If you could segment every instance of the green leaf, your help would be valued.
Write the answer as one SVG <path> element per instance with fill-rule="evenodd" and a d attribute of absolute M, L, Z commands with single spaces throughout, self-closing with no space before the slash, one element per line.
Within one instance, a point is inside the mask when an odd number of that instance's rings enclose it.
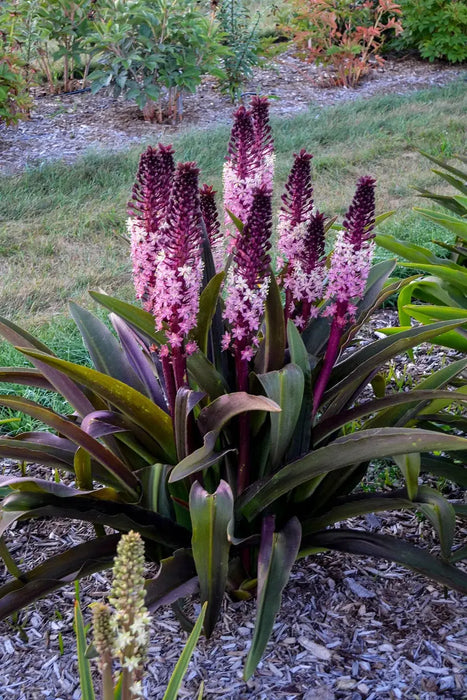
<path fill-rule="evenodd" d="M 202 603 L 208 603 L 204 627 L 207 638 L 211 635 L 220 612 L 227 580 L 230 547 L 229 530 L 233 517 L 233 494 L 227 482 L 222 479 L 215 493 L 210 494 L 202 488 L 198 482 L 194 483 L 191 489 L 189 502 L 192 525 L 192 549 L 200 586 L 200 594 Z"/>
<path fill-rule="evenodd" d="M 202 447 L 194 451 L 181 461 L 172 469 L 169 479 L 169 483 L 174 483 L 216 464 L 221 458 L 230 452 L 236 451 L 235 447 L 225 449 L 220 452 L 214 452 L 215 446 L 220 430 L 213 430 L 205 434 Z"/>
<path fill-rule="evenodd" d="M 422 472 L 428 472 L 439 477 L 445 478 L 458 484 L 467 490 L 467 468 L 464 464 L 457 462 L 452 462 L 452 460 L 445 457 L 438 457 L 422 454 L 421 469 Z"/>
<path fill-rule="evenodd" d="M 307 452 L 310 446 L 311 428 L 312 398 L 311 371 L 310 359 L 306 347 L 298 330 L 293 322 L 289 319 L 287 327 L 287 336 L 291 362 L 299 367 L 303 373 L 304 381 L 303 395 L 301 408 L 295 431 L 292 437 L 288 454 L 289 459 L 293 459 L 298 456 Z"/>
<path fill-rule="evenodd" d="M 426 551 L 403 541 L 399 538 L 378 534 L 373 534 L 347 529 L 321 531 L 302 539 L 302 550 L 321 548 L 380 558 L 395 562 L 436 581 L 460 591 L 465 594 L 467 590 L 467 574 L 448 563 L 432 556 Z"/>
<path fill-rule="evenodd" d="M 225 394 L 228 388 L 222 375 L 217 371 L 212 363 L 208 359 L 204 353 L 197 352 L 187 357 L 187 366 L 190 379 L 190 384 L 193 382 L 201 389 L 213 400 Z"/>
<path fill-rule="evenodd" d="M 427 486 L 420 486 L 417 496 L 418 507 L 430 521 L 438 536 L 440 541 L 442 554 L 446 559 L 450 558 L 453 544 L 455 531 L 456 515 L 452 504 L 437 491 Z"/>
<path fill-rule="evenodd" d="M 218 303 L 220 291 L 222 285 L 225 277 L 225 272 L 221 271 L 211 279 L 203 290 L 200 296 L 199 307 L 196 326 L 192 334 L 200 350 L 206 355 L 208 346 L 208 338 L 211 325 L 216 309 Z"/>
<path fill-rule="evenodd" d="M 70 377 L 93 390 L 97 394 L 120 410 L 142 428 L 146 430 L 162 448 L 169 462 L 175 462 L 175 452 L 172 423 L 170 417 L 148 398 L 122 382 L 92 369 L 27 349 L 20 349 L 25 355 L 38 358 L 43 362 L 56 368 Z"/>
<path fill-rule="evenodd" d="M 137 330 L 142 332 L 149 341 L 158 345 L 165 344 L 166 340 L 164 333 L 155 331 L 155 324 L 154 317 L 148 312 L 132 304 L 120 300 L 106 294 L 91 290 L 89 293 L 93 299 L 106 308 L 115 313 L 127 322 Z"/>
<path fill-rule="evenodd" d="M 179 690 L 182 682 L 187 670 L 189 662 L 202 631 L 204 621 L 207 610 L 207 601 L 202 606 L 201 612 L 189 637 L 182 653 L 175 667 L 164 695 L 163 700 L 177 700 Z"/>
<path fill-rule="evenodd" d="M 413 500 L 417 494 L 418 490 L 418 479 L 420 472 L 421 460 L 420 453 L 408 453 L 404 454 L 393 456 L 394 460 L 403 474 L 406 483 L 407 491 L 410 500 Z"/>
<path fill-rule="evenodd" d="M 86 650 L 87 646 L 84 622 L 77 593 L 74 605 L 74 618 L 77 647 L 78 667 L 82 696 L 82 700 L 94 700 L 95 696 L 91 673 L 90 663 L 86 655 Z"/>
<path fill-rule="evenodd" d="M 119 380 L 141 392 L 146 392 L 143 385 L 130 365 L 117 340 L 108 328 L 93 314 L 71 301 L 69 305 L 71 314 L 81 333 L 94 365 L 95 369 Z"/>
<path fill-rule="evenodd" d="M 110 567 L 116 554 L 116 547 L 121 535 L 106 535 L 71 548 L 66 551 L 49 559 L 40 565 L 24 573 L 21 580 L 10 581 L 0 588 L 0 619 L 5 619 L 22 608 L 51 593 L 55 590 L 75 580 Z"/>
<path fill-rule="evenodd" d="M 449 261 L 444 259 L 442 264 L 425 264 L 417 263 L 416 268 L 425 272 L 435 275 L 443 280 L 456 286 L 467 290 L 467 270 L 459 265 L 452 264 L 448 265 Z M 401 266 L 406 267 L 414 267 L 409 263 L 400 263 Z"/>
<path fill-rule="evenodd" d="M 170 605 L 178 600 L 194 593 L 198 590 L 199 586 L 195 565 L 191 550 L 185 549 L 180 549 L 175 551 L 173 556 L 160 560 L 160 568 L 155 578 L 145 582 L 146 589 L 145 600 L 146 607 L 152 612 L 165 605 Z"/>
<path fill-rule="evenodd" d="M 282 592 L 289 579 L 291 569 L 296 559 L 301 541 L 301 527 L 297 518 L 291 518 L 281 532 L 274 533 L 274 516 L 267 516 L 263 521 L 261 541 L 258 559 L 258 576 L 257 615 L 253 637 L 244 670 L 244 680 L 248 680 L 254 672 L 262 656 L 270 637 L 273 627 L 275 618 L 280 608 Z"/>
<path fill-rule="evenodd" d="M 285 350 L 285 330 L 284 313 L 281 300 L 280 292 L 274 275 L 271 270 L 270 277 L 270 282 L 265 305 L 265 324 L 264 355 L 263 372 L 267 372 L 275 370 L 279 370 L 283 367 Z"/>
<path fill-rule="evenodd" d="M 140 489 L 140 483 L 138 479 L 119 458 L 107 448 L 92 437 L 75 424 L 50 410 L 24 398 L 0 395 L 0 404 L 15 410 L 19 410 L 45 423 L 85 450 L 104 467 L 111 477 L 119 483 L 120 487 L 136 500 L 139 499 Z"/>
<path fill-rule="evenodd" d="M 250 395 L 245 392 L 234 392 L 230 394 L 223 395 L 216 399 L 201 411 L 198 418 L 198 425 L 202 433 L 205 434 L 211 431 L 220 431 L 225 424 L 234 417 L 242 413 L 254 411 L 279 412 L 281 409 L 275 402 L 263 396 Z"/>
<path fill-rule="evenodd" d="M 301 409 L 304 392 L 304 374 L 298 365 L 288 364 L 280 370 L 257 375 L 266 395 L 280 407 L 280 413 L 271 412 L 270 419 L 271 423 L 270 444 L 270 468 L 274 472 L 280 464 L 294 434 Z"/>
<path fill-rule="evenodd" d="M 463 221 L 456 217 L 443 212 L 439 212 L 435 210 L 426 209 L 417 207 L 414 207 L 414 211 L 419 213 L 426 218 L 436 223 L 441 225 L 451 231 L 455 234 L 464 237 L 467 235 L 467 222 Z"/>
<path fill-rule="evenodd" d="M 372 430 L 363 430 L 336 440 L 325 447 L 319 448 L 300 459 L 287 465 L 266 480 L 259 487 L 250 488 L 238 500 L 238 508 L 250 521 L 261 511 L 280 497 L 288 493 L 301 484 L 323 474 L 329 473 L 343 467 L 361 463 L 368 460 L 414 452 L 428 452 L 434 450 L 467 450 L 467 439 L 427 430 L 403 428 L 380 428 Z"/>

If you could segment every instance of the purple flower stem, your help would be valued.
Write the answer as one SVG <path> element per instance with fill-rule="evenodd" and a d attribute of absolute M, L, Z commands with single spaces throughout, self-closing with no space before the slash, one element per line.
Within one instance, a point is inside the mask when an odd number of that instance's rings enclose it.
<path fill-rule="evenodd" d="M 344 327 L 342 320 L 345 318 L 347 310 L 347 302 L 338 302 L 336 314 L 331 327 L 329 339 L 321 371 L 314 386 L 313 397 L 313 403 L 312 420 L 315 416 L 319 409 L 320 403 L 336 360 L 339 354 L 340 346 L 340 341 L 343 333 Z"/>
<path fill-rule="evenodd" d="M 237 490 L 237 495 L 239 495 L 247 488 L 249 481 L 249 454 L 250 438 L 249 433 L 250 425 L 248 413 L 239 414 L 238 422 L 239 438 L 238 467 Z M 248 391 L 248 361 L 241 358 L 240 352 L 236 352 L 235 356 L 235 360 L 237 379 L 237 387 L 239 391 Z"/>
<path fill-rule="evenodd" d="M 169 356 L 163 356 L 161 359 L 166 392 L 167 396 L 167 400 L 171 417 L 174 418 L 175 403 L 176 393 L 176 388 L 173 369 L 171 361 Z"/>

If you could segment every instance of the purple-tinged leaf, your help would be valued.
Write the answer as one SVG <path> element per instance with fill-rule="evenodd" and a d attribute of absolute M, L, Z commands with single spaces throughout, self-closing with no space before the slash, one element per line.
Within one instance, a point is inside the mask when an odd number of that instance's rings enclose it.
<path fill-rule="evenodd" d="M 163 606 L 172 604 L 181 598 L 184 598 L 197 592 L 199 588 L 199 584 L 196 572 L 195 564 L 191 550 L 181 549 L 174 552 L 174 556 L 161 560 L 160 567 L 156 577 L 146 582 L 146 587 L 145 606 L 152 612 Z"/>
<path fill-rule="evenodd" d="M 116 314 L 138 331 L 142 333 L 150 343 L 154 343 L 157 345 L 165 344 L 166 340 L 164 332 L 155 332 L 155 324 L 154 317 L 148 312 L 134 305 L 100 292 L 90 290 L 89 293 L 92 298 L 103 306 Z"/>
<path fill-rule="evenodd" d="M 220 431 L 209 431 L 204 437 L 204 442 L 203 447 L 199 448 L 188 455 L 175 466 L 170 474 L 169 483 L 174 483 L 205 469 L 215 464 L 224 456 L 230 452 L 236 451 L 235 447 L 225 449 L 220 452 L 214 452 L 214 448 Z"/>
<path fill-rule="evenodd" d="M 73 453 L 66 449 L 20 439 L 4 438 L 0 438 L 0 455 L 5 458 L 9 458 L 30 463 L 37 463 L 45 465 L 65 468 L 69 471 L 73 464 Z"/>
<path fill-rule="evenodd" d="M 227 581 L 230 545 L 229 530 L 233 516 L 233 495 L 229 485 L 225 481 L 221 480 L 216 492 L 211 494 L 204 490 L 198 482 L 193 483 L 190 493 L 190 501 L 189 505 L 192 524 L 192 550 L 199 581 L 201 602 L 209 602 L 204 625 L 206 637 L 210 637 L 219 615 Z"/>
<path fill-rule="evenodd" d="M 113 312 L 110 316 L 111 321 L 118 335 L 123 348 L 130 364 L 146 389 L 146 394 L 163 410 L 167 413 L 167 402 L 158 380 L 155 374 L 156 367 L 151 361 L 137 334 L 132 330 L 130 326 Z"/>
<path fill-rule="evenodd" d="M 164 452 L 168 462 L 175 462 L 175 455 L 172 424 L 170 417 L 148 398 L 127 385 L 121 382 L 95 370 L 29 350 L 22 350 L 27 356 L 40 357 L 46 363 L 58 368 L 72 378 L 86 386 L 120 410 L 147 432 L 160 446 Z"/>
<path fill-rule="evenodd" d="M 418 503 L 418 507 L 431 523 L 437 534 L 440 541 L 442 554 L 446 559 L 450 559 L 454 539 L 456 519 L 456 514 L 452 504 L 437 491 L 427 486 L 421 486 L 418 491 L 416 499 Z"/>
<path fill-rule="evenodd" d="M 9 582 L 0 589 L 0 619 L 5 619 L 22 608 L 47 595 L 73 580 L 88 576 L 98 571 L 111 567 L 115 556 L 120 535 L 106 535 L 79 545 L 49 559 L 42 564 L 23 574 L 22 579 Z"/>
<path fill-rule="evenodd" d="M 38 369 L 27 367 L 0 367 L 0 382 L 32 386 L 46 390 L 55 391 L 53 386 L 42 374 Z"/>
<path fill-rule="evenodd" d="M 280 532 L 274 533 L 274 516 L 266 516 L 263 521 L 260 549 L 258 557 L 258 578 L 257 615 L 253 637 L 244 670 L 244 679 L 248 680 L 254 672 L 263 654 L 272 632 L 275 619 L 281 604 L 282 592 L 289 579 L 291 569 L 297 557 L 301 540 L 301 527 L 297 518 L 291 518 Z"/>
<path fill-rule="evenodd" d="M 279 412 L 281 409 L 275 402 L 263 396 L 257 396 L 249 394 L 245 392 L 233 392 L 233 393 L 221 396 L 214 401 L 201 411 L 197 422 L 203 434 L 212 431 L 220 431 L 225 424 L 234 417 L 244 412 L 251 411 Z"/>
<path fill-rule="evenodd" d="M 0 395 L 0 404 L 25 413 L 45 423 L 66 437 L 77 445 L 86 449 L 95 460 L 100 463 L 130 496 L 137 500 L 139 496 L 140 484 L 137 478 L 118 457 L 107 448 L 89 435 L 78 426 L 50 410 L 24 398 Z"/>
<path fill-rule="evenodd" d="M 28 358 L 50 383 L 58 393 L 60 393 L 82 417 L 95 408 L 77 384 L 76 384 L 60 371 L 49 366 L 41 361 L 39 357 L 35 358 Z M 47 346 L 42 343 L 7 319 L 0 317 L 0 333 L 7 341 L 16 346 L 20 346 L 31 349 L 35 349 L 44 354 L 54 356 Z"/>
<path fill-rule="evenodd" d="M 189 416 L 194 407 L 205 397 L 205 393 L 192 391 L 187 387 L 181 387 L 177 392 L 175 401 L 174 420 L 174 431 L 177 455 L 178 459 L 181 460 L 188 456 L 190 450 L 189 441 Z"/>

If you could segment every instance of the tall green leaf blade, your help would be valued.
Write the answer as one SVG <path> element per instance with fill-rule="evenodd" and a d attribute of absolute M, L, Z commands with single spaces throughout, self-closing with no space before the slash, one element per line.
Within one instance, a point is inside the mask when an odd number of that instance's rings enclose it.
<path fill-rule="evenodd" d="M 421 461 L 420 453 L 405 453 L 407 454 L 396 455 L 392 457 L 403 474 L 405 480 L 408 496 L 410 500 L 414 500 L 414 499 L 418 492 L 418 478 L 420 473 Z"/>
<path fill-rule="evenodd" d="M 305 453 L 309 450 L 311 433 L 312 393 L 311 364 L 307 349 L 298 330 L 293 322 L 289 319 L 287 327 L 287 336 L 290 355 L 292 363 L 298 366 L 302 371 L 304 378 L 303 398 L 299 417 L 297 423 L 296 430 L 293 435 L 288 454 L 289 459 L 293 459 Z"/>
<path fill-rule="evenodd" d="M 454 216 L 438 211 L 416 207 L 413 210 L 419 213 L 426 218 L 446 228 L 455 234 L 460 236 L 465 237 L 467 230 L 467 222 L 464 221 Z"/>
<path fill-rule="evenodd" d="M 163 700 L 177 700 L 179 690 L 182 682 L 187 670 L 189 662 L 202 631 L 205 617 L 207 610 L 207 603 L 205 602 L 202 607 L 201 611 L 179 659 L 176 665 L 164 695 Z"/>
<path fill-rule="evenodd" d="M 297 518 L 291 518 L 280 532 L 274 533 L 274 519 L 271 515 L 264 518 L 258 562 L 258 582 L 257 615 L 253 637 L 244 670 L 244 679 L 248 680 L 254 672 L 266 647 L 273 629 L 274 621 L 281 604 L 282 592 L 289 579 L 291 569 L 296 559 L 299 550 L 301 539 L 301 526 Z"/>
<path fill-rule="evenodd" d="M 131 387 L 98 371 L 34 351 L 22 349 L 23 353 L 29 357 L 38 357 L 45 363 L 54 367 L 92 390 L 120 410 L 151 435 L 165 452 L 169 462 L 175 461 L 175 453 L 172 423 L 170 417 L 148 398 Z"/>
<path fill-rule="evenodd" d="M 372 430 L 364 430 L 338 439 L 325 447 L 321 447 L 302 458 L 287 465 L 260 484 L 250 488 L 239 498 L 239 509 L 250 521 L 266 507 L 301 484 L 323 474 L 329 473 L 343 467 L 357 464 L 373 459 L 392 456 L 409 452 L 429 452 L 433 450 L 441 450 L 454 451 L 467 449 L 467 439 L 427 430 L 403 428 L 380 428 Z"/>
<path fill-rule="evenodd" d="M 304 390 L 304 375 L 299 366 L 290 363 L 278 371 L 273 371 L 257 376 L 267 396 L 277 404 L 281 410 L 277 413 L 273 411 L 270 415 L 271 426 L 270 441 L 270 468 L 275 471 L 280 464 L 294 434 L 302 405 Z"/>
<path fill-rule="evenodd" d="M 95 696 L 91 673 L 90 663 L 86 655 L 86 650 L 87 646 L 84 622 L 80 606 L 78 596 L 74 603 L 74 615 L 75 629 L 77 648 L 78 665 L 80 684 L 82 695 L 82 700 L 95 700 Z"/>
<path fill-rule="evenodd" d="M 207 393 L 212 401 L 227 392 L 228 388 L 223 377 L 209 360 L 204 353 L 197 352 L 187 357 L 187 366 L 190 379 L 190 384 L 192 380 L 201 389 Z"/>
<path fill-rule="evenodd" d="M 265 324 L 266 326 L 264 344 L 264 358 L 263 371 L 266 372 L 282 369 L 284 362 L 285 346 L 286 334 L 285 330 L 284 313 L 280 293 L 275 276 L 271 270 L 269 287 L 265 305 Z"/>
<path fill-rule="evenodd" d="M 189 502 L 192 525 L 192 549 L 200 586 L 201 601 L 208 603 L 204 627 L 206 636 L 210 637 L 219 615 L 225 590 L 227 579 L 230 546 L 229 529 L 233 516 L 233 495 L 229 485 L 222 479 L 215 493 L 210 494 L 202 488 L 198 482 L 194 483 L 191 489 Z"/>
<path fill-rule="evenodd" d="M 95 369 L 119 380 L 132 387 L 141 393 L 145 393 L 145 388 L 130 365 L 117 340 L 108 328 L 92 313 L 71 301 L 69 305 L 71 314 L 80 331 L 94 365 Z"/>
<path fill-rule="evenodd" d="M 132 304 L 120 300 L 106 294 L 91 290 L 89 293 L 93 299 L 103 306 L 116 314 L 126 321 L 137 330 L 144 334 L 149 341 L 160 345 L 166 342 L 164 333 L 160 331 L 156 333 L 154 317 L 148 312 Z"/>
<path fill-rule="evenodd" d="M 442 554 L 446 559 L 450 558 L 454 539 L 456 514 L 454 509 L 451 503 L 435 490 L 426 486 L 421 486 L 417 495 L 418 506 L 428 519 L 437 533 L 440 541 Z"/>
<path fill-rule="evenodd" d="M 136 499 L 139 497 L 140 483 L 138 479 L 119 458 L 107 448 L 85 432 L 80 427 L 50 410 L 24 398 L 0 395 L 0 404 L 25 413 L 40 420 L 84 449 L 108 471 L 113 479 L 117 480 L 121 487 Z"/>
<path fill-rule="evenodd" d="M 225 277 L 225 272 L 220 272 L 211 279 L 203 290 L 200 296 L 199 307 L 196 326 L 193 332 L 193 337 L 201 351 L 206 355 L 208 350 L 208 339 L 209 333 L 219 299 L 220 290 Z"/>

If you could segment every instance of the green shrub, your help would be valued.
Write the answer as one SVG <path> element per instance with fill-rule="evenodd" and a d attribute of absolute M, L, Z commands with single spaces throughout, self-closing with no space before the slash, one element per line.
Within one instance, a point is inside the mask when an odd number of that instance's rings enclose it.
<path fill-rule="evenodd" d="M 194 8 L 191 0 L 157 0 L 153 2 L 139 0 L 129 3 L 124 0 L 104 0 L 99 6 L 99 15 L 87 41 L 101 67 L 89 73 L 93 93 L 105 87 L 112 87 L 115 95 L 122 95 L 129 100 L 134 100 L 143 113 L 145 119 L 161 121 L 166 117 L 174 119 L 182 114 L 180 100 L 183 92 L 194 92 L 205 72 L 217 72 L 219 57 L 225 52 L 218 39 L 216 26 L 204 13 Z"/>
<path fill-rule="evenodd" d="M 401 37 L 395 41 L 395 46 L 417 49 L 422 57 L 432 61 L 436 59 L 446 59 L 452 63 L 465 61 L 467 57 L 467 0 L 400 0 L 402 12 L 402 20 L 404 31 Z"/>
<path fill-rule="evenodd" d="M 11 48 L 6 48 L 0 39 L 0 122 L 4 122 L 8 125 L 17 123 L 21 119 L 28 117 L 31 102 L 29 96 L 26 82 L 22 74 L 22 63 L 17 54 Z"/>

